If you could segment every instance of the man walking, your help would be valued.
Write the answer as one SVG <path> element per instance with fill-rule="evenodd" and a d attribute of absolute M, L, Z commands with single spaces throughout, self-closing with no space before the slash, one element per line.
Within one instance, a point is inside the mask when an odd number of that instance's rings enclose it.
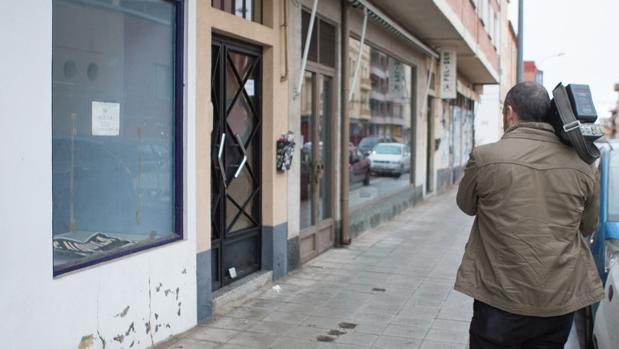
<path fill-rule="evenodd" d="M 475 148 L 472 152 L 457 194 L 457 205 L 467 214 L 476 217 L 457 276 L 455 289 L 474 298 L 474 313 L 470 328 L 470 348 L 563 348 L 569 334 L 575 311 L 603 299 L 604 291 L 585 238 L 594 231 L 598 221 L 599 203 L 599 182 L 595 167 L 582 161 L 571 147 L 561 143 L 550 124 L 544 122 L 550 107 L 550 99 L 544 87 L 534 82 L 516 84 L 507 94 L 503 109 L 506 132 L 499 142 Z"/>

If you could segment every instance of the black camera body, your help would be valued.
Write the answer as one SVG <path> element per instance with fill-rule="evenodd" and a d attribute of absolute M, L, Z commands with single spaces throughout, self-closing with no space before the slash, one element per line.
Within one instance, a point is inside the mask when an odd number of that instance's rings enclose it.
<path fill-rule="evenodd" d="M 576 84 L 570 84 L 566 87 L 559 83 L 552 92 L 553 97 L 549 114 L 548 119 L 554 128 L 556 133 L 562 142 L 575 148 L 580 158 L 584 161 L 590 164 L 600 157 L 599 149 L 595 146 L 594 141 L 604 135 L 604 129 L 599 125 L 595 124 L 598 117 L 594 106 L 590 89 L 588 85 Z"/>

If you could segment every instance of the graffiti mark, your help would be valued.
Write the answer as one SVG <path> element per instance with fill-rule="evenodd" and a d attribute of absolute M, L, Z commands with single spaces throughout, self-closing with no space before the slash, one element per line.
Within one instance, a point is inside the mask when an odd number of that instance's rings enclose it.
<path fill-rule="evenodd" d="M 122 334 L 120 334 L 113 338 L 114 340 L 120 343 L 123 343 L 125 336 Z"/>
<path fill-rule="evenodd" d="M 164 290 L 164 294 L 166 297 L 171 293 L 173 292 L 171 291 L 173 290 L 168 289 Z"/>
<path fill-rule="evenodd" d="M 180 288 L 178 286 L 176 289 L 176 299 L 178 302 Z"/>
<path fill-rule="evenodd" d="M 95 335 L 91 334 L 90 335 L 82 337 L 80 342 L 78 346 L 78 349 L 86 349 L 90 347 L 93 344 L 94 340 L 94 336 Z"/>
<path fill-rule="evenodd" d="M 136 341 L 132 341 L 130 345 L 128 346 L 131 348 L 134 346 L 135 342 Z"/>
<path fill-rule="evenodd" d="M 182 270 L 181 274 L 187 274 L 187 269 L 186 268 Z"/>
<path fill-rule="evenodd" d="M 151 329 L 151 325 L 150 322 L 146 322 L 145 325 L 146 330 L 146 334 L 149 334 Z"/>
<path fill-rule="evenodd" d="M 117 317 L 115 318 L 119 317 L 123 318 L 124 317 L 128 314 L 130 307 L 129 305 L 125 307 L 124 310 L 114 316 Z"/>
<path fill-rule="evenodd" d="M 159 316 L 158 313 L 155 313 L 154 315 L 156 320 L 157 320 Z"/>
<path fill-rule="evenodd" d="M 156 292 L 160 292 L 161 287 L 163 286 L 162 283 L 158 283 L 160 284 L 155 288 Z"/>

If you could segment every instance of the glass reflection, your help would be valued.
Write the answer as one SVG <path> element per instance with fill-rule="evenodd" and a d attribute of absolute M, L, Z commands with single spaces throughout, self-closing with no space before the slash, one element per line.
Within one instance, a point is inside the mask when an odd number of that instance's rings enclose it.
<path fill-rule="evenodd" d="M 300 200 L 300 225 L 301 229 L 305 228 L 312 225 L 312 209 L 311 204 L 313 188 L 312 153 L 312 136 L 313 122 L 312 118 L 313 112 L 313 93 L 314 77 L 311 72 L 305 72 L 304 83 L 304 87 L 301 94 L 301 133 L 299 142 L 300 146 L 301 177 Z"/>
<path fill-rule="evenodd" d="M 381 197 L 390 195 L 402 188 L 410 185 L 413 103 L 413 72 L 412 67 L 385 53 L 366 44 L 362 45 L 358 40 L 350 38 L 350 62 L 354 67 L 359 56 L 361 61 L 356 86 L 354 86 L 349 125 L 350 134 L 349 143 L 350 165 L 349 169 L 350 185 L 350 204 L 352 210 Z M 398 154 L 378 154 L 373 151 L 378 145 L 388 143 L 402 150 Z"/>

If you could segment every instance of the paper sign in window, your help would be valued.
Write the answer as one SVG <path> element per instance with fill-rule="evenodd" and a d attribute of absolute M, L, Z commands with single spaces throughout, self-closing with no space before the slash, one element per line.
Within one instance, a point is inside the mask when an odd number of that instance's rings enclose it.
<path fill-rule="evenodd" d="M 248 80 L 247 80 L 244 86 L 246 92 L 248 96 L 253 97 L 255 94 L 255 81 L 254 79 L 250 79 Z"/>
<path fill-rule="evenodd" d="M 115 103 L 92 101 L 92 136 L 118 136 L 120 127 L 120 103 Z"/>

